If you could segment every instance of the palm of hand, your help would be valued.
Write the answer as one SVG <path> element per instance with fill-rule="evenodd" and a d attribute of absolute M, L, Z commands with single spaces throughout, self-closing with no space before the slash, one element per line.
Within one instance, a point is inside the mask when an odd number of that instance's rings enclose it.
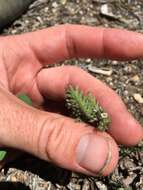
<path fill-rule="evenodd" d="M 42 98 L 39 94 L 39 91 L 37 86 L 36 79 L 38 73 L 41 69 L 43 66 L 42 61 L 38 60 L 38 55 L 31 49 L 30 48 L 27 43 L 23 43 L 25 42 L 19 40 L 19 42 L 17 43 L 13 41 L 10 44 L 10 39 L 4 39 L 9 41 L 7 47 L 5 46 L 2 48 L 1 57 L 0 59 L 2 60 L 1 64 L 3 65 L 3 69 L 1 69 L 0 81 L 8 90 L 15 94 L 17 94 L 21 92 L 27 94 L 34 99 L 37 103 L 41 103 Z M 5 42 L 4 46 L 7 43 Z"/>

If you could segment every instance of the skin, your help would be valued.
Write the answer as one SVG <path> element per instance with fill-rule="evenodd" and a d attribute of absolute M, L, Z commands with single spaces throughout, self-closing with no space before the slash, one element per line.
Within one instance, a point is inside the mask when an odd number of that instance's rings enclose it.
<path fill-rule="evenodd" d="M 112 156 L 110 160 L 102 174 L 107 175 L 113 171 L 118 161 L 118 148 L 117 143 L 121 143 L 128 146 L 135 145 L 143 138 L 143 129 L 140 125 L 131 115 L 127 110 L 121 99 L 106 85 L 81 69 L 73 66 L 64 66 L 52 68 L 47 68 L 44 66 L 73 58 L 85 58 L 90 57 L 95 58 L 106 58 L 120 60 L 130 60 L 143 57 L 143 35 L 141 34 L 124 30 L 99 28 L 77 25 L 61 25 L 38 31 L 19 35 L 3 37 L 0 38 L 0 80 L 1 84 L 0 91 L 0 142 L 1 146 L 5 146 L 12 147 L 29 152 L 43 159 L 54 163 L 62 167 L 90 175 L 97 175 L 98 166 L 102 167 L 107 158 L 109 150 L 106 142 L 110 142 L 110 149 Z M 25 104 L 15 97 L 13 94 L 24 93 L 28 94 L 36 104 L 41 104 L 44 100 L 44 96 L 58 102 L 64 99 L 66 87 L 70 84 L 77 85 L 85 92 L 92 91 L 96 98 L 111 117 L 112 122 L 109 129 L 108 133 L 98 132 L 94 128 L 83 123 L 77 123 L 72 119 L 56 113 L 48 112 L 36 109 Z M 97 151 L 102 149 L 102 157 L 95 155 L 91 145 L 87 148 L 90 150 L 91 160 L 87 157 L 81 161 L 81 155 L 76 156 L 79 150 L 78 145 L 83 136 L 89 135 Z M 94 162 L 98 165 L 94 170 L 82 166 L 85 161 L 87 165 Z M 104 141 L 101 145 L 100 140 Z"/>

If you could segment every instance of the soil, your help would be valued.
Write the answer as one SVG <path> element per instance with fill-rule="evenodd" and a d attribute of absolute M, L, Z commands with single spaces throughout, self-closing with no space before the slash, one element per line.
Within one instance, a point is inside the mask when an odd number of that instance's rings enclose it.
<path fill-rule="evenodd" d="M 109 177 L 89 177 L 62 169 L 48 163 L 40 160 L 30 155 L 23 155 L 14 161 L 6 165 L 0 172 L 0 189 L 9 189 L 52 190 L 58 189 L 61 190 L 118 190 L 143 190 L 143 143 L 142 143 L 132 150 L 124 149 L 120 152 L 120 160 L 118 165 L 114 172 Z M 143 4 L 142 0 L 70 0 L 72 1 L 62 0 L 57 1 L 53 0 L 38 0 L 30 6 L 28 11 L 8 27 L 3 30 L 2 35 L 13 35 L 45 28 L 55 25 L 67 23 L 78 24 L 84 24 L 92 26 L 100 26 L 118 28 L 122 28 L 143 33 Z M 120 61 L 84 59 L 72 59 L 74 60 L 67 61 L 63 64 L 70 64 L 79 66 L 86 70 L 99 79 L 103 81 L 113 89 L 122 98 L 128 109 L 139 122 L 143 125 L 143 105 L 142 101 L 143 95 L 143 60 L 125 61 L 127 62 Z M 105 70 L 109 72 L 104 73 Z"/>

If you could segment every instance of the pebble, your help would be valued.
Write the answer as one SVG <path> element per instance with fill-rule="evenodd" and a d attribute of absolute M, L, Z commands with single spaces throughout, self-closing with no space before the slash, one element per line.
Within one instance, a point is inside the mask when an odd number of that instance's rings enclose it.
<path fill-rule="evenodd" d="M 132 66 L 128 65 L 126 65 L 123 70 L 125 70 L 123 71 L 127 74 L 131 74 L 133 69 L 132 70 Z"/>
<path fill-rule="evenodd" d="M 105 187 L 105 183 L 104 185 L 101 181 L 97 181 L 99 182 L 96 182 L 96 184 L 99 189 L 100 190 L 108 190 L 106 186 Z"/>
<path fill-rule="evenodd" d="M 52 7 L 57 8 L 58 7 L 58 3 L 57 2 L 53 2 L 52 5 Z"/>
<path fill-rule="evenodd" d="M 103 4 L 101 7 L 100 11 L 102 15 L 116 19 L 118 18 L 116 14 L 115 16 L 111 11 L 111 9 L 108 4 Z"/>
<path fill-rule="evenodd" d="M 139 82 L 140 79 L 138 75 L 134 75 L 130 80 L 135 82 Z"/>
<path fill-rule="evenodd" d="M 124 170 L 128 171 L 134 168 L 135 167 L 136 167 L 135 163 L 128 157 L 126 157 L 120 161 L 120 167 L 123 171 Z"/>
<path fill-rule="evenodd" d="M 68 186 L 69 189 L 72 190 L 80 190 L 81 188 L 82 187 L 78 184 L 69 183 Z"/>
<path fill-rule="evenodd" d="M 137 175 L 138 174 L 133 174 L 129 176 L 127 176 L 127 178 L 122 180 L 124 185 L 127 187 L 131 184 Z"/>
<path fill-rule="evenodd" d="M 86 179 L 85 178 L 84 183 L 82 189 L 83 190 L 89 190 L 90 188 L 90 182 Z"/>
<path fill-rule="evenodd" d="M 64 5 L 67 3 L 67 0 L 60 0 L 60 2 L 63 6 Z"/>

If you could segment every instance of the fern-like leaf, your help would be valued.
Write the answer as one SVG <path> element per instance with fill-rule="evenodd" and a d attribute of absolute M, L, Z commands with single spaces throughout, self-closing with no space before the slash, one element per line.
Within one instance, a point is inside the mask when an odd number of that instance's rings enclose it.
<path fill-rule="evenodd" d="M 67 89 L 66 92 L 66 99 L 67 107 L 70 111 L 71 109 L 72 116 L 79 120 L 90 123 L 95 123 L 98 129 L 104 131 L 108 129 L 108 126 L 110 122 L 109 116 L 108 115 L 99 104 L 95 98 L 90 92 L 86 95 L 84 95 L 82 91 L 77 87 L 74 87 L 70 85 Z"/>

